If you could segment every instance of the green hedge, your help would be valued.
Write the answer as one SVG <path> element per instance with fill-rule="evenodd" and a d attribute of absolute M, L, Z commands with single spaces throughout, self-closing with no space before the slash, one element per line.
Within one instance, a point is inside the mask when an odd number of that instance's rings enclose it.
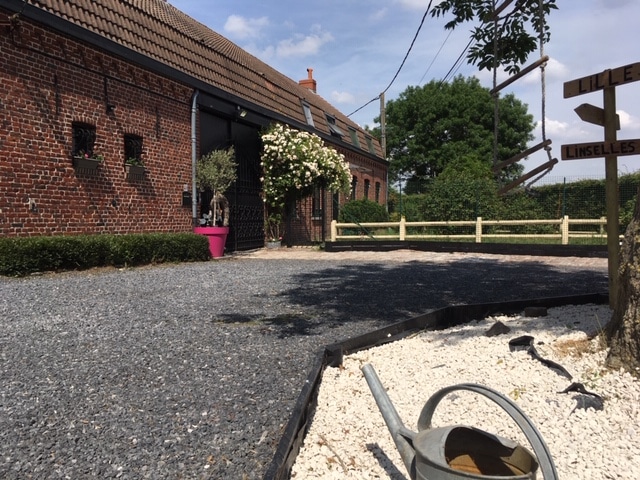
<path fill-rule="evenodd" d="M 11 276 L 21 276 L 36 272 L 72 270 L 78 270 L 106 266 L 134 266 L 155 263 L 197 261 L 204 261 L 210 259 L 208 240 L 205 236 L 188 233 L 156 233 L 152 234 L 106 235 L 52 236 L 13 238 L 0 238 L 0 275 Z"/>
<path fill-rule="evenodd" d="M 365 199 L 355 200 L 350 201 L 341 207 L 339 214 L 339 221 L 346 223 L 357 223 L 384 222 L 388 221 L 389 217 L 385 207 L 375 202 Z"/>

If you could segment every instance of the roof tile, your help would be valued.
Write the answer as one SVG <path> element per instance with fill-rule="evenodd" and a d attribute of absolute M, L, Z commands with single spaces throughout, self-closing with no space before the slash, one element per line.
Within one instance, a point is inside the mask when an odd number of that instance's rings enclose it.
<path fill-rule="evenodd" d="M 278 112 L 306 125 L 301 103 L 302 98 L 311 106 L 316 129 L 329 134 L 323 111 L 335 116 L 339 126 L 346 130 L 347 125 L 357 129 L 364 135 L 364 131 L 356 124 L 322 98 L 248 53 L 224 37 L 180 11 L 165 0 L 26 0 L 31 4 L 85 28 L 110 40 L 179 70 L 197 79 L 222 89 L 270 110 Z M 346 134 L 343 141 L 350 143 L 351 139 Z M 381 151 L 376 141 L 378 156 Z"/>

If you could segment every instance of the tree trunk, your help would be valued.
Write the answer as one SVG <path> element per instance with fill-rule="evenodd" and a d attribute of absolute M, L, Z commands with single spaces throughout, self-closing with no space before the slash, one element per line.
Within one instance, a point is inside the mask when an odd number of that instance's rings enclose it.
<path fill-rule="evenodd" d="M 625 234 L 620 254 L 619 283 L 619 290 L 611 320 L 608 325 L 606 332 L 610 350 L 607 360 L 607 365 L 612 368 L 618 369 L 622 367 L 636 376 L 640 376 L 640 190 L 636 202 L 633 218 L 628 227 Z"/>

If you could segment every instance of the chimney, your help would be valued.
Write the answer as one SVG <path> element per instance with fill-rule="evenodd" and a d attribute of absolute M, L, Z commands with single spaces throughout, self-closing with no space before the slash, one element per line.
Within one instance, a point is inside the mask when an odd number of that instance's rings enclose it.
<path fill-rule="evenodd" d="M 312 92 L 317 93 L 316 91 L 317 83 L 315 79 L 313 79 L 313 69 L 311 68 L 307 68 L 308 76 L 308 78 L 299 81 L 299 85 L 300 85 L 312 91 Z"/>

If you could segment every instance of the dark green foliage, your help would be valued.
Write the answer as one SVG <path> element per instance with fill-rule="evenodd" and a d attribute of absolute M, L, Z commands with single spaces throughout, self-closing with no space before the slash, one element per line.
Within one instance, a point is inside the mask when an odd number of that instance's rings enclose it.
<path fill-rule="evenodd" d="M 543 19 L 540 14 L 540 0 L 520 0 L 502 12 L 497 25 L 493 22 L 493 8 L 503 2 L 497 3 L 493 0 L 444 0 L 432 8 L 431 15 L 435 17 L 453 15 L 453 19 L 447 22 L 444 29 L 453 29 L 465 22 L 476 21 L 481 24 L 473 28 L 471 37 L 473 42 L 467 56 L 469 63 L 477 65 L 480 70 L 493 68 L 502 66 L 506 71 L 513 74 L 520 71 L 520 66 L 525 63 L 529 54 L 537 50 L 541 23 L 543 27 L 543 40 L 548 43 L 550 36 L 550 30 L 545 17 L 549 15 L 552 9 L 557 9 L 556 0 L 546 0 L 542 1 Z M 493 45 L 497 37 L 497 45 Z M 497 53 L 497 62 L 494 54 Z"/>
<path fill-rule="evenodd" d="M 385 222 L 389 220 L 389 217 L 385 207 L 377 203 L 366 199 L 349 201 L 340 209 L 339 218 L 339 222 L 352 223 Z"/>
<path fill-rule="evenodd" d="M 389 173 L 392 182 L 404 177 L 411 193 L 425 193 L 425 183 L 441 174 L 447 166 L 462 159 L 466 162 L 479 162 L 491 167 L 493 160 L 494 118 L 494 101 L 487 88 L 482 87 L 477 78 L 465 78 L 458 76 L 450 83 L 433 81 L 421 87 L 409 87 L 394 100 L 388 101 L 386 107 L 387 145 L 391 161 Z M 498 161 L 506 160 L 526 149 L 534 128 L 533 116 L 528 113 L 527 106 L 515 98 L 511 93 L 499 99 L 500 116 Z M 523 167 L 517 163 L 502 171 L 504 181 L 518 177 Z"/>
<path fill-rule="evenodd" d="M 210 259 L 208 241 L 206 237 L 189 233 L 158 233 L 154 234 L 57 236 L 50 237 L 6 238 L 0 239 L 0 275 L 20 276 L 36 272 L 70 270 L 78 270 L 106 266 L 130 266 L 168 262 L 201 261 Z"/>
<path fill-rule="evenodd" d="M 478 217 L 489 220 L 560 219 L 565 215 L 573 219 L 597 219 L 606 216 L 605 180 L 584 180 L 567 183 L 557 183 L 525 189 L 519 188 L 502 197 L 498 196 L 492 180 L 482 173 L 477 164 L 471 163 L 463 167 L 453 165 L 430 183 L 426 194 L 414 195 L 402 195 L 402 203 L 397 192 L 390 192 L 390 217 L 397 222 L 403 214 L 407 221 L 419 221 L 474 220 Z M 640 182 L 640 173 L 619 176 L 620 217 L 620 232 L 624 231 L 632 217 Z M 508 231 L 515 234 L 536 233 L 557 233 L 557 226 L 549 225 L 508 226 Z M 600 229 L 590 225 L 572 225 L 571 231 L 582 230 L 600 234 Z M 495 233 L 506 228 L 501 226 L 485 231 L 485 233 Z M 453 229 L 433 229 L 433 233 L 445 233 Z M 462 228 L 458 227 L 458 234 Z"/>
<path fill-rule="evenodd" d="M 394 221 L 399 221 L 401 216 L 404 216 L 406 220 L 410 222 L 417 221 L 422 221 L 424 217 L 424 205 L 428 198 L 428 195 L 424 194 L 420 194 L 404 195 L 400 198 L 398 194 L 396 194 L 397 201 L 394 205 L 393 212 L 390 205 L 390 218 Z"/>

